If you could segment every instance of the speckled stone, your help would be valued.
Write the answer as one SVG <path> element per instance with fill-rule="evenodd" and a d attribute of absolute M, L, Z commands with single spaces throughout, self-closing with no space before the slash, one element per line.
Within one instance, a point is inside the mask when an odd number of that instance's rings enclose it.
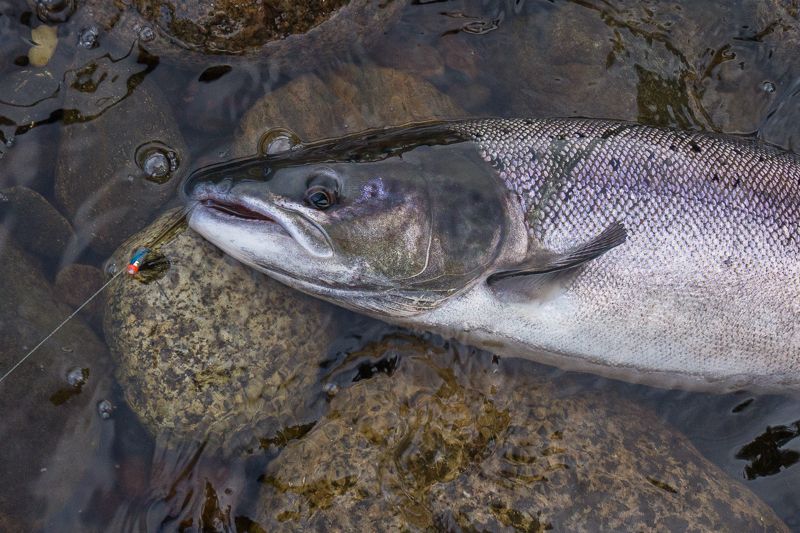
<path fill-rule="evenodd" d="M 231 259 L 188 228 L 157 249 L 170 265 L 162 277 L 145 283 L 124 273 L 108 287 L 103 327 L 117 368 L 116 374 L 130 406 L 153 433 L 171 432 L 174 440 L 193 439 L 230 447 L 259 447 L 259 437 L 268 436 L 270 428 L 292 425 L 296 417 L 302 418 L 308 391 L 317 385 L 320 368 L 336 330 L 336 308 L 296 292 Z M 122 245 L 109 261 L 118 268 L 124 268 L 133 250 L 148 242 L 175 218 L 172 212 Z"/>
<path fill-rule="evenodd" d="M 289 443 L 264 474 L 259 524 L 266 529 L 388 530 L 507 531 L 637 531 L 654 529 L 672 531 L 787 531 L 769 507 L 701 456 L 687 439 L 629 400 L 605 391 L 560 394 L 560 385 L 536 376 L 535 364 L 502 361 L 495 365 L 490 355 L 462 349 L 438 348 L 418 340 L 400 337 L 386 340 L 365 350 L 377 357 L 382 353 L 400 357 L 393 375 L 380 374 L 343 389 L 332 399 L 329 412 L 305 435 Z"/>

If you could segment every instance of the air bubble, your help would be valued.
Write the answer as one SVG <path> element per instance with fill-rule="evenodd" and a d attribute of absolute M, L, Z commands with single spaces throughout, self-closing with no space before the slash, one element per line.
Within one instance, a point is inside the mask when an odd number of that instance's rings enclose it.
<path fill-rule="evenodd" d="M 105 399 L 97 403 L 97 407 L 98 413 L 102 419 L 110 419 L 112 415 L 115 408 L 109 400 Z"/>
<path fill-rule="evenodd" d="M 764 92 L 769 93 L 773 93 L 776 91 L 776 87 L 774 83 L 770 81 L 765 81 L 761 84 L 761 88 Z"/>
<path fill-rule="evenodd" d="M 99 32 L 96 27 L 92 26 L 84 29 L 80 31 L 78 39 L 78 46 L 87 49 L 92 49 L 98 47 L 98 38 Z"/>
<path fill-rule="evenodd" d="M 325 383 L 322 388 L 323 392 L 325 392 L 328 397 L 331 398 L 335 396 L 339 391 L 337 384 L 333 383 Z"/>
<path fill-rule="evenodd" d="M 143 169 L 149 178 L 162 178 L 168 175 L 170 171 L 170 162 L 166 154 L 157 151 L 150 154 L 144 161 Z"/>
<path fill-rule="evenodd" d="M 44 22 L 65 22 L 75 12 L 75 4 L 74 0 L 37 0 L 36 5 L 37 17 Z"/>
<path fill-rule="evenodd" d="M 144 178 L 155 183 L 162 184 L 167 183 L 181 165 L 176 151 L 160 142 L 154 141 L 142 145 L 136 150 L 135 157 L 136 163 L 142 171 Z"/>
<path fill-rule="evenodd" d="M 258 143 L 258 153 L 261 155 L 272 155 L 288 151 L 301 145 L 301 141 L 298 135 L 289 130 L 281 128 L 275 128 L 269 130 L 262 135 Z"/>
<path fill-rule="evenodd" d="M 148 26 L 149 25 L 145 25 L 134 29 L 141 41 L 146 42 L 152 41 L 156 37 L 155 32 L 152 27 Z"/>
<path fill-rule="evenodd" d="M 81 368 L 79 367 L 75 367 L 68 371 L 66 377 L 67 383 L 71 386 L 75 388 L 81 388 L 86 382 L 89 374 L 88 369 Z"/>

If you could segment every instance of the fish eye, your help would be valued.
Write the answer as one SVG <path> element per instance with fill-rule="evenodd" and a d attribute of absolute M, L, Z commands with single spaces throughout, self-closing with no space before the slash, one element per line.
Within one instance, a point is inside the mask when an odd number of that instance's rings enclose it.
<path fill-rule="evenodd" d="M 313 207 L 320 210 L 324 210 L 330 207 L 336 203 L 337 197 L 336 191 L 323 185 L 315 185 L 308 188 L 304 198 L 306 202 Z"/>

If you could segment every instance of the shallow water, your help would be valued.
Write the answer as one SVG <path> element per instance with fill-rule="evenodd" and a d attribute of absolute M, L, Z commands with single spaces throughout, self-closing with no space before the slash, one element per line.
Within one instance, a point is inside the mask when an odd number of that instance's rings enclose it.
<path fill-rule="evenodd" d="M 258 150 L 259 135 L 271 127 L 288 127 L 307 139 L 431 117 L 488 116 L 587 116 L 751 135 L 799 151 L 796 123 L 800 114 L 800 21 L 793 1 L 650 2 L 601 0 L 414 1 L 385 8 L 386 23 L 356 31 L 344 25 L 319 29 L 348 36 L 306 46 L 315 53 L 281 53 L 303 36 L 288 37 L 261 54 L 241 56 L 159 52 L 147 26 L 109 29 L 84 2 L 66 22 L 47 22 L 57 29 L 58 46 L 45 66 L 31 65 L 31 28 L 43 24 L 24 0 L 0 0 L 0 250 L 6 261 L 0 315 L 0 372 L 4 372 L 102 283 L 104 263 L 119 245 L 178 201 L 174 190 L 192 168 Z M 292 416 L 255 416 L 252 426 L 239 421 L 225 435 L 235 453 L 202 435 L 194 441 L 169 432 L 154 436 L 126 402 L 125 384 L 117 382 L 103 335 L 101 305 L 92 305 L 0 385 L 0 441 L 7 453 L 0 485 L 0 530 L 252 530 L 272 524 L 321 526 L 325 522 L 293 522 L 295 512 L 321 513 L 349 489 L 324 477 L 316 486 L 290 481 L 292 473 L 306 472 L 299 457 L 331 464 L 346 456 L 352 469 L 383 457 L 335 450 L 346 443 L 341 429 L 329 429 L 332 453 L 296 451 L 297 446 L 318 447 L 319 431 L 334 426 L 332 390 L 348 390 L 356 403 L 362 383 L 392 383 L 404 392 L 378 390 L 388 399 L 406 398 L 404 377 L 430 385 L 442 379 L 455 399 L 412 407 L 413 422 L 396 461 L 400 488 L 383 486 L 386 495 L 410 494 L 409 501 L 388 499 L 377 507 L 358 510 L 367 518 L 407 507 L 402 523 L 423 527 L 433 511 L 422 495 L 486 458 L 480 455 L 505 434 L 502 427 L 474 420 L 497 419 L 517 401 L 477 384 L 475 376 L 498 371 L 490 385 L 501 390 L 516 378 L 568 399 L 593 395 L 647 407 L 668 431 L 684 434 L 705 458 L 764 500 L 793 531 L 800 528 L 800 399 L 744 393 L 716 395 L 667 391 L 556 371 L 533 364 L 502 360 L 433 340 L 439 351 L 429 366 L 416 362 L 414 348 L 392 348 L 392 340 L 407 333 L 341 313 L 339 328 L 321 349 L 306 390 L 287 388 Z M 509 510 L 500 521 L 508 527 L 531 528 L 548 524 L 517 519 Z M 377 410 L 372 425 L 390 424 L 390 413 Z M 286 494 L 309 500 L 296 511 Z M 436 514 L 435 525 L 446 529 L 448 521 Z M 476 423 L 490 433 L 469 433 Z M 264 506 L 281 510 L 271 518 Z M 439 468 L 436 457 L 452 458 Z"/>

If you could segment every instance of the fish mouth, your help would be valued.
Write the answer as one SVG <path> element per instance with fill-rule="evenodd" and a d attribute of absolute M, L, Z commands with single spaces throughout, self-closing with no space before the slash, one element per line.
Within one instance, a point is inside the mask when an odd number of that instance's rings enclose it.
<path fill-rule="evenodd" d="M 199 199 L 199 204 L 211 210 L 241 219 L 262 221 L 266 222 L 277 223 L 275 219 L 263 213 L 250 208 L 240 203 L 228 200 L 228 201 L 210 198 Z"/>

